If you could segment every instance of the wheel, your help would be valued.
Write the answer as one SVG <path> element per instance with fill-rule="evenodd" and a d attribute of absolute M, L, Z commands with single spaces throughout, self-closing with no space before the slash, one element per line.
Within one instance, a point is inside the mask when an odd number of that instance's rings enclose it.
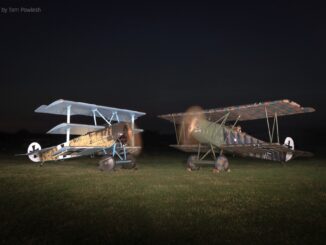
<path fill-rule="evenodd" d="M 195 165 L 194 161 L 197 160 L 197 156 L 196 155 L 193 155 L 189 156 L 189 157 L 187 161 L 187 170 L 191 171 L 195 170 L 199 170 L 200 168 Z"/>
<path fill-rule="evenodd" d="M 110 156 L 107 156 L 103 158 L 99 163 L 99 169 L 102 171 L 110 171 L 114 170 L 115 166 L 115 162 L 114 158 Z"/>
<path fill-rule="evenodd" d="M 214 169 L 218 171 L 217 172 L 224 170 L 224 171 L 228 171 L 229 169 L 229 164 L 228 159 L 223 155 L 221 155 L 216 159 Z"/>
<path fill-rule="evenodd" d="M 126 157 L 126 160 L 130 160 L 131 161 L 130 163 L 126 163 L 122 165 L 122 168 L 125 169 L 136 169 L 136 160 L 134 156 L 130 154 L 129 153 Z"/>

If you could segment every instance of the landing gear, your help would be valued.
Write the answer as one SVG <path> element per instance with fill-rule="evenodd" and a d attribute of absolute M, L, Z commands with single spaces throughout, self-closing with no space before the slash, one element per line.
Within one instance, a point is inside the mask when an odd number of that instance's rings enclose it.
<path fill-rule="evenodd" d="M 223 150 L 219 150 L 215 148 L 212 144 L 208 145 L 211 147 L 206 146 L 206 150 L 205 150 L 203 155 L 201 157 L 201 153 L 202 153 L 204 149 L 202 148 L 200 144 L 198 146 L 198 150 L 197 155 L 190 155 L 187 161 L 187 170 L 189 171 L 198 170 L 201 168 L 197 166 L 199 164 L 212 165 L 214 166 L 213 171 L 214 173 L 218 173 L 223 170 L 224 171 L 230 172 L 229 168 L 229 164 L 227 159 L 223 154 Z M 214 160 L 205 160 L 210 153 L 213 159 Z M 220 155 L 217 157 L 216 153 L 217 151 Z"/>
<path fill-rule="evenodd" d="M 215 160 L 213 172 L 215 173 L 219 173 L 221 171 L 225 171 L 230 172 L 228 159 L 223 155 L 221 155 Z"/>
<path fill-rule="evenodd" d="M 223 155 L 218 156 L 215 161 L 209 160 L 199 160 L 197 155 L 190 155 L 187 161 L 187 170 L 190 171 L 198 170 L 201 168 L 197 166 L 199 164 L 214 165 L 213 171 L 214 173 L 218 173 L 221 171 L 223 171 L 230 172 L 228 159 Z"/>
<path fill-rule="evenodd" d="M 137 169 L 136 165 L 136 161 L 134 157 L 133 156 L 128 154 L 125 160 L 115 160 L 115 158 L 111 156 L 104 156 L 99 162 L 99 170 L 104 171 L 111 171 L 121 169 Z"/>
<path fill-rule="evenodd" d="M 187 161 L 187 170 L 190 171 L 199 170 L 200 168 L 201 167 L 197 167 L 194 162 L 197 160 L 197 156 L 196 155 L 193 155 L 189 156 L 189 157 Z"/>
<path fill-rule="evenodd" d="M 135 169 L 135 170 L 137 169 L 136 164 L 136 162 L 135 157 L 129 154 L 126 157 L 126 161 L 131 161 L 128 163 L 124 163 L 122 166 L 123 169 Z"/>
<path fill-rule="evenodd" d="M 101 161 L 100 159 L 99 165 L 99 169 L 102 171 L 110 171 L 114 170 L 116 163 L 114 158 L 110 156 L 105 156 Z"/>

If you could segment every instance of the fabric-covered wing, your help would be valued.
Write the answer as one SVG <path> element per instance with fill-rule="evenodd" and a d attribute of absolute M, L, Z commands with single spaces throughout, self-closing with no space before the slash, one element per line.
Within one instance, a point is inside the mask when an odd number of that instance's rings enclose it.
<path fill-rule="evenodd" d="M 104 151 L 106 149 L 102 147 L 64 147 L 54 153 L 53 156 L 57 157 L 58 158 L 63 158 L 67 156 L 74 157 L 85 156 L 94 154 L 100 151 Z"/>
<path fill-rule="evenodd" d="M 286 146 L 275 143 L 262 143 L 258 144 L 230 144 L 222 145 L 219 147 L 227 152 L 237 154 L 239 155 L 252 157 L 269 160 L 278 161 L 285 161 L 286 153 L 293 154 L 293 157 L 304 156 L 312 156 L 312 153 L 308 152 L 293 150 L 292 150 L 287 147 Z"/>
<path fill-rule="evenodd" d="M 136 111 L 111 107 L 102 106 L 94 104 L 64 100 L 60 99 L 48 105 L 42 105 L 34 111 L 40 113 L 45 113 L 63 115 L 67 115 L 67 107 L 71 105 L 70 115 L 76 115 L 93 116 L 93 111 L 98 110 L 105 118 L 110 118 L 114 115 L 118 115 L 120 121 L 127 122 L 131 122 L 131 116 L 134 115 L 134 120 L 141 116 L 146 114 L 145 113 Z M 95 114 L 96 117 L 99 117 L 99 114 Z"/>
<path fill-rule="evenodd" d="M 100 147 L 72 147 L 66 146 L 55 152 L 53 155 L 54 156 L 58 158 L 61 156 L 61 158 L 63 158 L 67 156 L 74 157 L 86 156 L 94 154 L 102 155 L 107 154 L 111 154 L 113 148 L 111 147 L 106 148 Z M 126 153 L 130 153 L 131 154 L 139 152 L 141 149 L 141 147 L 125 147 L 126 151 Z M 124 149 L 120 147 L 116 147 L 116 152 L 120 152 Z"/>
<path fill-rule="evenodd" d="M 104 126 L 94 125 L 76 124 L 61 123 L 48 131 L 47 134 L 65 134 L 67 133 L 67 129 L 70 129 L 70 134 L 73 135 L 82 135 L 105 128 Z"/>
<path fill-rule="evenodd" d="M 315 110 L 309 107 L 302 107 L 295 102 L 286 99 L 269 102 L 263 102 L 252 104 L 244 105 L 213 109 L 205 110 L 202 112 L 209 121 L 215 121 L 219 119 L 228 113 L 230 113 L 228 117 L 227 121 L 234 121 L 238 119 L 240 121 L 252 120 L 266 118 L 266 110 L 268 117 L 274 117 L 275 113 L 277 113 L 277 116 L 283 116 L 303 113 L 314 112 Z M 175 113 L 158 116 L 161 118 L 177 123 L 181 123 L 183 118 L 186 113 Z M 188 115 L 193 114 L 195 115 L 197 113 L 187 113 Z"/>
<path fill-rule="evenodd" d="M 193 145 L 170 145 L 170 146 L 182 151 L 191 153 L 192 152 L 196 152 L 197 154 L 199 147 L 199 145 L 197 144 Z M 210 147 L 206 145 L 201 145 L 200 148 L 200 152 L 202 153 L 206 153 L 209 149 L 210 151 Z M 219 152 L 219 150 L 218 148 L 214 148 L 215 152 Z"/>

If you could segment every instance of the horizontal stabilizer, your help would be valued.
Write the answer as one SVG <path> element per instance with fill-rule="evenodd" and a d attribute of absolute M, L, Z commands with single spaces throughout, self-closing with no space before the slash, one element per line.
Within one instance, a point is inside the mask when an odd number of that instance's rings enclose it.
<path fill-rule="evenodd" d="M 17 154 L 14 155 L 16 156 L 28 156 L 38 154 L 46 151 L 52 148 L 53 147 L 48 147 L 46 148 L 42 148 L 42 149 L 29 152 L 25 153 Z"/>
<path fill-rule="evenodd" d="M 305 151 L 295 150 L 294 155 L 294 157 L 313 157 L 314 155 L 313 153 Z"/>

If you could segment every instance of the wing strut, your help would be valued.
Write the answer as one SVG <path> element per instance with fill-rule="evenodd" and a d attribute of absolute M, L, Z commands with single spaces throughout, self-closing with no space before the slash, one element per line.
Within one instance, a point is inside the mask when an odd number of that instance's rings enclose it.
<path fill-rule="evenodd" d="M 102 118 L 107 124 L 111 126 L 111 123 L 97 110 L 99 109 L 94 109 L 93 112 L 93 116 L 94 116 L 96 112 L 101 116 L 99 117 L 103 117 Z"/>
<path fill-rule="evenodd" d="M 267 124 L 269 139 L 270 139 L 270 143 L 273 143 L 275 127 L 276 129 L 276 135 L 277 143 L 281 142 L 279 140 L 279 134 L 278 119 L 278 115 L 276 111 L 274 114 L 273 120 L 272 131 L 270 128 L 269 119 L 267 109 L 267 107 L 265 107 L 266 120 Z"/>
<path fill-rule="evenodd" d="M 118 112 L 113 112 L 110 119 L 110 124 L 114 118 L 115 117 L 118 123 L 119 121 L 120 123 L 119 117 L 117 113 Z"/>
<path fill-rule="evenodd" d="M 177 130 L 176 124 L 175 120 L 174 115 L 172 115 L 173 121 L 175 132 L 177 143 L 179 146 L 179 140 Z"/>
<path fill-rule="evenodd" d="M 135 117 L 133 113 L 131 116 L 131 123 L 132 137 L 131 144 L 133 148 L 135 144 L 134 137 L 134 130 L 135 126 L 134 128 L 134 123 Z"/>
<path fill-rule="evenodd" d="M 97 123 L 95 110 L 92 110 L 94 122 L 94 125 L 97 126 Z"/>
<path fill-rule="evenodd" d="M 71 105 L 68 105 L 67 108 L 67 124 L 70 124 L 71 110 Z M 66 143 L 68 146 L 70 139 L 70 127 L 68 127 L 66 131 Z"/>

